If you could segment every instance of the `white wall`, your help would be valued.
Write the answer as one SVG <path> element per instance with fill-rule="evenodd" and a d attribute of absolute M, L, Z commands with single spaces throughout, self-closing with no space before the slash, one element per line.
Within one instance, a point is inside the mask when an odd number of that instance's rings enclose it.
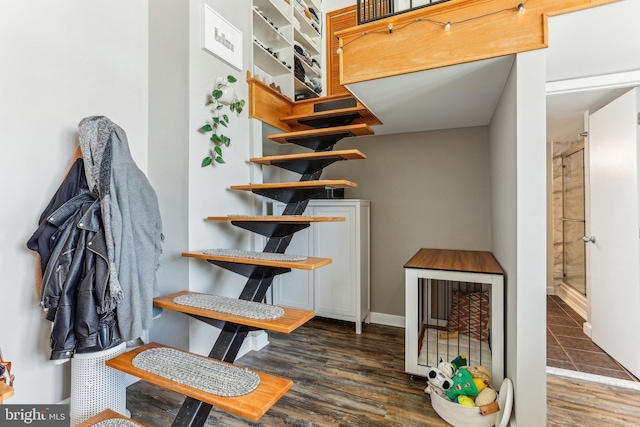
<path fill-rule="evenodd" d="M 404 316 L 404 265 L 421 247 L 472 250 L 491 250 L 490 220 L 491 200 L 488 127 L 478 127 L 344 139 L 337 144 L 336 149 L 357 148 L 368 156 L 365 160 L 338 162 L 324 170 L 323 179 L 347 179 L 357 183 L 359 188 L 346 190 L 345 197 L 371 200 L 371 307 L 373 312 Z"/>
<path fill-rule="evenodd" d="M 189 260 L 180 255 L 189 247 L 188 223 L 189 191 L 189 125 L 189 3 L 170 0 L 155 0 L 149 4 L 149 178 L 157 193 L 163 221 L 163 232 L 165 239 L 161 261 L 161 267 L 158 271 L 159 291 L 162 296 L 188 288 Z M 160 318 L 154 321 L 150 334 L 150 340 L 179 348 L 188 348 L 188 316 L 169 310 L 164 310 Z"/>
<path fill-rule="evenodd" d="M 248 100 L 248 87 L 246 81 L 246 69 L 249 65 L 251 49 L 250 2 L 230 2 L 222 0 L 206 0 L 209 5 L 244 34 L 244 70 L 238 70 L 201 49 L 201 24 L 203 9 L 203 0 L 189 0 L 189 112 L 188 133 L 185 137 L 189 143 L 188 173 L 189 185 L 188 210 L 189 234 L 189 250 L 195 251 L 210 248 L 250 249 L 252 234 L 229 224 L 205 221 L 206 216 L 250 213 L 253 194 L 229 190 L 230 185 L 250 183 L 251 171 L 248 160 L 251 155 L 251 143 L 250 122 L 245 108 L 240 118 L 230 113 L 230 128 L 223 133 L 231 138 L 231 146 L 223 152 L 226 164 L 203 168 L 199 165 L 207 153 L 208 137 L 196 131 L 211 118 L 210 108 L 204 106 L 208 96 L 214 88 L 214 81 L 217 76 L 234 75 L 239 81 L 233 85 L 239 98 Z M 212 293 L 237 297 L 246 282 L 246 278 L 200 260 L 189 260 L 189 285 L 191 291 Z M 193 319 L 190 323 L 190 351 L 208 354 L 218 333 L 217 329 Z"/>
<path fill-rule="evenodd" d="M 514 65 L 490 125 L 492 201 L 492 252 L 506 273 L 506 374 L 514 383 L 515 391 L 514 418 L 519 426 L 535 426 L 546 419 L 546 334 L 544 329 L 546 309 L 546 157 L 545 134 L 545 51 L 540 50 L 518 54 Z"/>
<path fill-rule="evenodd" d="M 78 141 L 76 124 L 88 115 L 106 115 L 126 131 L 134 159 L 144 171 L 147 166 L 148 5 L 146 1 L 107 0 L 54 0 L 45 2 L 32 0 L 14 1 L 0 1 L 0 100 L 0 198 L 4 201 L 0 210 L 0 220 L 4 225 L 0 230 L 0 263 L 3 325 L 0 329 L 0 344 L 5 358 L 13 362 L 13 371 L 16 377 L 15 394 L 8 403 L 56 403 L 69 396 L 69 364 L 55 367 L 49 360 L 49 325 L 39 307 L 34 285 L 35 255 L 26 248 L 26 242 L 37 227 L 38 218 L 63 178 L 70 158 Z"/>
<path fill-rule="evenodd" d="M 640 69 L 640 26 L 637 21 L 640 14 L 640 0 L 624 0 L 617 2 L 550 18 L 548 28 L 549 43 L 547 67 L 547 81 L 555 81 L 622 72 Z"/>

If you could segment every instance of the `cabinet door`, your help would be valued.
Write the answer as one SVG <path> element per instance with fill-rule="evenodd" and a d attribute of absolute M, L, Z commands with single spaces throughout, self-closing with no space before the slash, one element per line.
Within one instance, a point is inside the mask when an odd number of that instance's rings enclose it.
<path fill-rule="evenodd" d="M 317 315 L 347 320 L 356 315 L 355 309 L 356 305 L 357 258 L 356 249 L 356 227 L 355 222 L 356 208 L 352 206 L 314 206 L 314 215 L 323 216 L 344 216 L 346 221 L 340 222 L 316 223 L 313 228 L 314 233 L 313 238 L 314 252 L 318 257 L 332 258 L 332 263 L 314 271 L 315 297 L 315 310 Z"/>
<path fill-rule="evenodd" d="M 313 311 L 314 309 L 312 274 L 311 271 L 296 269 L 292 269 L 292 271 L 278 276 L 274 279 L 273 286 L 273 297 L 275 305 L 279 305 Z M 310 239 L 311 235 L 310 227 L 296 233 L 287 249 L 286 253 L 288 254 L 312 256 L 312 247 Z M 281 214 L 285 205 L 274 204 L 275 215 Z"/>

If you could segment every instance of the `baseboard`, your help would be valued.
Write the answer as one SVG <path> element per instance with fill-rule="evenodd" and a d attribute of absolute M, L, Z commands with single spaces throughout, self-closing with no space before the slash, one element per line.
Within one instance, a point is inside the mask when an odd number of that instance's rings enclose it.
<path fill-rule="evenodd" d="M 584 322 L 583 325 L 583 331 L 590 339 L 592 336 L 592 327 L 591 323 L 587 322 Z"/>
<path fill-rule="evenodd" d="M 569 286 L 564 283 L 562 283 L 558 292 L 558 296 L 584 319 L 587 320 L 587 305 L 586 296 L 580 293 L 570 286 Z"/>
<path fill-rule="evenodd" d="M 405 328 L 405 317 L 403 316 L 392 315 L 384 313 L 370 312 L 370 323 Z"/>
<path fill-rule="evenodd" d="M 265 346 L 269 344 L 268 335 L 264 330 L 260 331 L 255 331 L 249 332 L 242 345 L 238 353 L 237 359 L 243 356 L 251 351 L 258 351 L 265 347 Z"/>

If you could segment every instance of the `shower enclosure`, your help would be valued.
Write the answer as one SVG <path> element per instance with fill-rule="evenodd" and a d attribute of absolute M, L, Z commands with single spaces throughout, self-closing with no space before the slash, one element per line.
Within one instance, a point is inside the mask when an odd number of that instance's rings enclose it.
<path fill-rule="evenodd" d="M 563 211 L 562 222 L 563 244 L 563 282 L 582 294 L 586 296 L 585 263 L 585 245 L 583 239 L 585 235 L 585 189 L 584 166 L 584 144 L 578 144 L 562 154 L 562 199 Z"/>

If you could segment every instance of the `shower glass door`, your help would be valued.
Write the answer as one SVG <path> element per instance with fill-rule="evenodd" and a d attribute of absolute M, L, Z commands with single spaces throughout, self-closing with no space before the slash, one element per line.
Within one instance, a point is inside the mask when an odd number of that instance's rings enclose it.
<path fill-rule="evenodd" d="M 586 295 L 585 266 L 585 247 L 583 239 L 585 235 L 584 162 L 584 148 L 578 150 L 563 157 L 563 262 L 563 281 L 581 293 Z"/>

